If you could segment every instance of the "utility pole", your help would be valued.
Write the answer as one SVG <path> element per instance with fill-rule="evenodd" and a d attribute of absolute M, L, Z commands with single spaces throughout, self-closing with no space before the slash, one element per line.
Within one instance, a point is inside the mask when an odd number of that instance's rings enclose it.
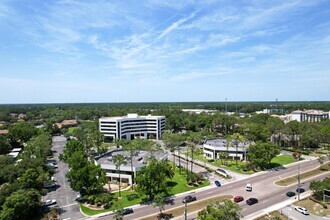
<path fill-rule="evenodd" d="M 185 205 L 184 214 L 184 219 L 187 220 L 187 201 L 185 201 Z"/>
<path fill-rule="evenodd" d="M 298 201 L 300 201 L 300 164 L 298 164 Z"/>
<path fill-rule="evenodd" d="M 225 98 L 225 102 L 226 100 L 225 105 L 225 113 L 227 116 L 227 98 Z"/>

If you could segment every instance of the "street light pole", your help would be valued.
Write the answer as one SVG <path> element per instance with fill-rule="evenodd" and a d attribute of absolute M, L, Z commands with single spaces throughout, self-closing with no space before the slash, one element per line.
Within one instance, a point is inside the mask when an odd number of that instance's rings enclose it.
<path fill-rule="evenodd" d="M 300 164 L 298 164 L 298 201 L 300 201 Z"/>

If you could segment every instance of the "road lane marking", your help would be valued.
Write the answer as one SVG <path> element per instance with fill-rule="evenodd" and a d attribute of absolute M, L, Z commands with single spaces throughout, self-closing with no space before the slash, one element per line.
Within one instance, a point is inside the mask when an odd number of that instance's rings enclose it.
<path fill-rule="evenodd" d="M 59 207 L 62 208 L 63 208 L 75 205 L 78 203 L 72 203 L 64 206 Z"/>

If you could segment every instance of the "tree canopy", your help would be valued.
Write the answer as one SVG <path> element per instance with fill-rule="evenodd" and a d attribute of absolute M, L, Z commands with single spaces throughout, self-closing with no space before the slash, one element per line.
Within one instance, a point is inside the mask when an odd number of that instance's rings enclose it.
<path fill-rule="evenodd" d="M 154 158 L 149 161 L 148 165 L 141 168 L 141 170 L 137 173 L 136 180 L 137 184 L 136 191 L 146 194 L 151 201 L 155 197 L 153 196 L 163 192 L 168 193 L 167 181 L 174 176 L 174 172 L 171 165 L 168 164 L 167 161 L 158 161 Z"/>
<path fill-rule="evenodd" d="M 254 145 L 251 145 L 249 149 L 248 156 L 250 162 L 260 168 L 263 169 L 269 168 L 271 163 L 271 160 L 279 154 L 281 148 L 277 145 L 268 142 L 266 143 L 258 143 Z"/>
<path fill-rule="evenodd" d="M 200 220 L 237 220 L 241 219 L 242 216 L 240 212 L 241 211 L 241 207 L 237 204 L 229 200 L 226 200 L 222 202 L 213 202 L 207 205 L 207 207 L 201 211 L 198 212 L 198 216 L 197 219 Z"/>

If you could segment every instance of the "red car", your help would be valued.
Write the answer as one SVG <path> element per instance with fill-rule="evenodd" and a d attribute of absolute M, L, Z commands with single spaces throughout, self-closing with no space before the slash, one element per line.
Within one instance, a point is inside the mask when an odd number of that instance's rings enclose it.
<path fill-rule="evenodd" d="M 237 203 L 242 201 L 245 199 L 241 196 L 238 196 L 234 197 L 234 202 L 238 202 Z"/>

